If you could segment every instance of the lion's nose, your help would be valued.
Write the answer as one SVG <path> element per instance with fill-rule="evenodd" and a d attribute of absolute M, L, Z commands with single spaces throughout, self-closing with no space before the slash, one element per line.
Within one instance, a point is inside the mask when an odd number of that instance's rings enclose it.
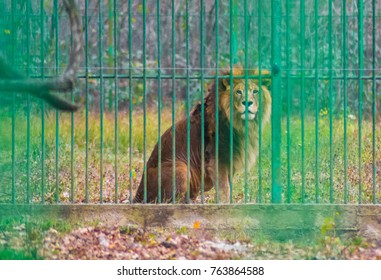
<path fill-rule="evenodd" d="M 243 101 L 242 104 L 244 106 L 249 107 L 254 103 L 251 101 Z"/>

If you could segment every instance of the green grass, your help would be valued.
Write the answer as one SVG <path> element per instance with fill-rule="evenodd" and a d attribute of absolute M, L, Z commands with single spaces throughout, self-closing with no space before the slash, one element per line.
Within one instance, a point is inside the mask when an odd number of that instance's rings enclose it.
<path fill-rule="evenodd" d="M 14 259 L 18 260 L 41 259 L 44 253 L 44 241 L 48 233 L 53 233 L 61 235 L 68 233 L 72 230 L 75 225 L 63 220 L 58 220 L 53 218 L 47 219 L 43 219 L 37 216 L 32 218 L 31 216 L 26 213 L 18 213 L 18 216 L 0 216 L 0 260 L 10 260 Z"/>
<path fill-rule="evenodd" d="M 307 115 L 304 121 L 304 147 L 301 140 L 301 120 L 299 116 L 290 116 L 290 150 L 288 167 L 286 118 L 282 123 L 282 163 L 283 197 L 286 202 L 289 193 L 291 203 L 314 203 L 317 198 L 320 203 L 344 203 L 344 126 L 342 118 L 335 118 L 333 122 L 332 145 L 332 181 L 331 177 L 329 117 L 324 114 L 319 117 L 318 143 L 319 147 L 318 158 L 316 156 L 315 118 Z M 86 120 L 84 111 L 74 114 L 73 143 L 74 151 L 73 169 L 71 169 L 71 114 L 59 113 L 58 170 L 58 181 L 56 175 L 56 126 L 55 113 L 49 111 L 45 118 L 45 157 L 44 198 L 47 203 L 54 203 L 57 195 L 60 202 L 67 203 L 71 201 L 71 187 L 74 187 L 74 202 L 85 202 L 86 196 L 86 140 Z M 133 114 L 132 123 L 132 147 L 129 146 L 129 119 L 128 112 L 120 112 L 118 116 L 118 156 L 115 160 L 115 117 L 111 112 L 104 115 L 102 192 L 103 202 L 115 202 L 115 171 L 117 162 L 118 188 L 118 202 L 128 201 L 130 193 L 130 175 L 132 179 L 132 193 L 137 187 L 143 170 L 143 111 L 136 110 Z M 248 170 L 247 185 L 248 201 L 269 203 L 271 199 L 271 128 L 265 127 L 262 138 L 261 156 L 253 170 Z M 89 116 L 88 171 L 88 201 L 98 203 L 100 194 L 100 115 L 91 111 Z M 27 159 L 26 155 L 27 139 L 26 135 L 27 121 L 25 115 L 18 111 L 15 123 L 16 130 L 14 142 L 15 148 L 15 173 L 14 182 L 16 203 L 26 202 L 26 188 L 28 180 L 26 175 Z M 12 193 L 12 140 L 11 134 L 12 118 L 3 114 L 0 118 L 0 173 L 2 177 L 0 188 L 0 203 L 7 203 L 11 201 Z M 347 136 L 347 203 L 359 203 L 359 133 L 357 119 L 348 119 Z M 31 118 L 30 157 L 29 156 L 30 172 L 29 183 L 32 202 L 41 202 L 42 189 L 41 116 L 34 113 Z M 362 133 L 361 162 L 362 168 L 361 203 L 373 203 L 372 126 L 371 121 L 364 120 L 361 126 Z M 148 108 L 147 113 L 147 160 L 158 138 L 157 113 L 156 108 Z M 379 172 L 381 163 L 381 134 L 377 129 L 376 164 L 377 175 L 375 179 L 376 187 L 375 191 L 377 201 L 381 201 L 381 176 Z M 235 175 L 233 189 L 234 202 L 244 202 L 245 178 L 244 173 Z M 171 125 L 171 109 L 163 109 L 161 134 Z M 304 198 L 302 194 L 302 146 L 304 150 Z M 211 191 L 206 197 L 209 202 L 214 202 L 214 195 Z M 132 161 L 130 167 L 129 156 L 132 152 Z M 315 173 L 317 167 L 319 173 L 317 179 Z M 262 199 L 258 199 L 261 191 Z M 288 173 L 290 182 L 288 187 Z"/>
<path fill-rule="evenodd" d="M 0 260 L 31 260 L 40 259 L 39 257 L 34 254 L 31 254 L 25 250 L 17 250 L 11 249 L 5 248 L 7 249 L 1 249 L 0 247 Z"/>

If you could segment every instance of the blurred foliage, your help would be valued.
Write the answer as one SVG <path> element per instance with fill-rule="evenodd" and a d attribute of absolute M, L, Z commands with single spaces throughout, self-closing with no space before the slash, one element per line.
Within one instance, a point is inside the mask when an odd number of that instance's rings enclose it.
<path fill-rule="evenodd" d="M 380 76 L 381 40 L 378 35 L 373 46 L 373 33 L 380 34 L 380 11 L 376 10 L 376 26 L 372 22 L 372 0 L 364 0 L 363 19 L 364 32 L 360 34 L 364 42 L 364 53 L 358 53 L 359 33 L 357 1 L 346 1 L 346 8 L 341 0 L 333 0 L 331 11 L 329 1 L 304 1 L 304 11 L 301 11 L 300 0 L 282 1 L 282 54 L 283 72 L 282 91 L 285 111 L 288 99 L 291 103 L 291 114 L 300 112 L 301 96 L 305 97 L 306 113 L 327 108 L 331 103 L 333 113 L 338 114 L 343 110 L 344 90 L 348 93 L 348 113 L 358 114 L 359 96 L 363 95 L 365 116 L 370 116 L 374 93 L 378 109 L 381 103 L 380 83 L 377 78 L 373 91 L 372 79 L 364 79 L 363 91 L 359 93 L 359 60 L 362 55 L 364 62 L 364 75 L 371 78 L 373 66 L 372 55 L 375 51 L 375 75 Z M 263 67 L 271 69 L 271 1 L 248 1 L 246 8 L 243 1 L 233 1 L 233 7 L 229 7 L 229 1 L 217 1 L 219 13 L 216 18 L 216 1 L 205 1 L 203 42 L 204 56 L 201 58 L 201 1 L 189 1 L 189 14 L 187 23 L 185 0 L 179 0 L 173 8 L 171 1 L 160 1 L 160 74 L 165 75 L 175 74 L 184 77 L 189 66 L 191 77 L 200 77 L 201 71 L 212 78 L 218 60 L 220 68 L 228 67 L 231 62 L 244 64 L 246 54 L 249 68 Z M 146 19 L 143 21 L 143 6 L 141 1 L 131 0 L 131 11 L 128 11 L 129 1 L 115 0 L 116 11 L 114 15 L 114 1 L 102 1 L 102 22 L 99 23 L 99 1 L 89 1 L 88 15 L 85 19 L 85 1 L 79 3 L 88 40 L 86 45 L 88 64 L 83 60 L 80 66 L 80 82 L 84 89 L 86 72 L 92 80 L 87 82 L 91 106 L 96 109 L 100 106 L 100 74 L 105 75 L 103 87 L 104 105 L 111 110 L 115 104 L 115 85 L 118 85 L 119 109 L 127 108 L 130 101 L 140 107 L 143 98 L 142 79 L 144 58 L 146 62 L 146 75 L 152 77 L 146 80 L 147 103 L 157 103 L 158 83 L 158 54 L 157 1 L 146 0 Z M 0 54 L 6 57 L 20 70 L 35 77 L 50 76 L 62 73 L 68 59 L 70 40 L 68 19 L 62 10 L 60 1 L 1 0 L 0 42 L 2 46 Z M 164 103 L 169 105 L 172 95 L 172 81 L 161 84 Z M 178 101 L 186 97 L 186 82 L 177 78 L 175 88 Z M 131 62 L 131 73 L 136 76 L 131 87 L 131 99 L 128 84 L 129 66 Z M 84 90 L 76 92 L 75 99 L 84 102 Z M 305 92 L 301 92 L 301 73 L 305 74 Z M 176 64 L 172 66 L 172 51 L 175 47 Z M 199 85 L 190 87 L 202 88 L 200 79 L 191 79 Z M 245 33 L 245 9 L 247 14 L 247 39 Z M 349 78 L 344 86 L 344 71 Z M 118 83 L 114 82 L 114 73 L 118 74 Z M 191 90 L 189 95 L 198 94 L 198 90 Z M 132 29 L 129 31 L 129 16 L 130 12 Z M 376 0 L 376 7 L 381 6 L 381 0 Z M 315 74 L 321 78 L 316 85 Z M 175 15 L 172 27 L 172 7 Z M 131 39 L 132 46 L 131 54 L 128 47 Z M 202 58 L 204 62 L 204 69 L 200 70 Z M 177 43 L 172 46 L 172 35 Z M 189 43 L 187 47 L 187 30 L 189 34 Z M 147 29 L 143 39 L 143 27 Z M 147 48 L 143 58 L 143 46 Z M 328 79 L 331 70 L 333 79 Z M 230 25 L 230 11 L 233 21 Z M 300 50 L 303 42 L 304 53 Z M 8 99 L 1 103 L 10 103 Z M 346 18 L 342 17 L 345 9 Z"/>

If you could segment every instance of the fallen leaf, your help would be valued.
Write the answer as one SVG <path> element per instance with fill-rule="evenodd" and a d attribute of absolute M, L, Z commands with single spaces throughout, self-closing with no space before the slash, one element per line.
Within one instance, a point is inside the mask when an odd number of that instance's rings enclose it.
<path fill-rule="evenodd" d="M 196 220 L 193 225 L 194 230 L 195 229 L 199 229 L 201 225 L 201 222 L 198 220 Z"/>

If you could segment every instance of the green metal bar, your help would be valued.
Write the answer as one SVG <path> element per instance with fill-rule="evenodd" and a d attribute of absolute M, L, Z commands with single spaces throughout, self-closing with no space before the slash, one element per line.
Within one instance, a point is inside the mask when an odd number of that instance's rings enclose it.
<path fill-rule="evenodd" d="M 260 72 L 259 79 L 259 116 L 259 120 L 258 131 L 259 135 L 258 142 L 258 203 L 262 203 L 263 198 L 262 189 L 263 191 L 262 182 L 262 111 L 263 113 L 262 106 L 262 68 L 262 42 L 261 44 L 262 38 L 262 13 L 258 12 L 258 66 L 259 74 Z M 258 1 L 258 11 L 262 10 L 262 1 Z"/>
<path fill-rule="evenodd" d="M 373 75 L 372 84 L 372 168 L 372 193 L 373 201 L 372 199 L 373 204 L 377 204 L 376 187 L 376 131 L 376 115 L 377 111 L 376 104 L 376 81 L 375 77 L 377 64 L 376 66 L 376 0 L 372 0 L 372 77 Z"/>
<path fill-rule="evenodd" d="M 280 203 L 282 200 L 281 173 L 281 74 L 280 76 L 281 68 L 281 26 L 282 6 L 280 0 L 272 0 L 272 7 L 271 11 L 272 17 L 271 26 L 272 34 L 271 32 L 272 49 L 271 53 L 272 71 L 272 95 L 273 99 L 272 106 L 272 132 L 271 136 L 272 150 L 272 203 Z"/>
<path fill-rule="evenodd" d="M 217 204 L 218 202 L 219 190 L 219 104 L 219 94 L 218 96 L 219 88 L 219 33 L 219 27 L 218 23 L 219 15 L 219 1 L 215 0 L 215 20 L 216 24 L 215 25 L 216 30 L 215 44 L 216 42 L 215 49 L 215 54 L 216 66 L 215 64 L 216 70 L 215 69 L 216 75 L 216 79 L 215 77 L 216 82 L 215 97 L 216 101 L 215 116 L 215 121 L 216 119 L 215 126 L 216 126 L 215 131 L 216 135 L 215 140 L 215 162 L 216 164 L 215 175 L 216 173 L 215 182 L 216 195 L 215 200 Z"/>
<path fill-rule="evenodd" d="M 357 77 L 357 79 L 351 84 L 355 86 L 355 87 L 358 86 L 359 76 L 360 71 L 356 71 L 356 68 L 359 69 L 359 65 L 355 65 L 356 61 L 355 59 L 351 59 L 353 60 L 350 60 L 350 65 L 349 69 L 350 69 L 352 74 L 358 74 Z M 351 13 L 347 16 L 351 19 L 351 25 L 349 26 L 356 26 L 358 19 L 358 15 L 355 15 L 355 10 L 354 12 L 355 7 L 355 3 L 353 0 L 351 4 L 352 8 L 350 9 L 352 9 Z M 358 37 L 358 32 L 355 28 L 351 28 L 352 38 L 355 38 L 357 34 Z M 357 41 L 357 45 L 355 40 L 351 40 L 352 46 L 354 49 L 359 46 Z M 358 97 L 358 103 L 360 98 L 361 97 Z M 357 113 L 359 110 L 357 106 L 357 108 Z M 357 62 L 358 62 L 358 56 L 357 58 Z M 358 25 L 357 25 L 358 27 L 360 26 Z"/>
<path fill-rule="evenodd" d="M 162 178 L 161 174 L 162 166 L 161 157 L 162 153 L 161 134 L 161 116 L 162 98 L 161 87 L 162 89 L 161 72 L 161 38 L 160 25 L 161 27 L 160 18 L 160 0 L 157 0 L 157 48 L 158 78 L 158 203 L 162 203 Z"/>
<path fill-rule="evenodd" d="M 103 202 L 103 159 L 104 137 L 104 92 L 103 69 L 103 31 L 102 33 L 103 27 L 103 1 L 99 0 L 98 23 L 98 33 L 99 39 L 98 37 L 99 51 L 99 59 L 100 91 L 99 95 L 100 97 L 100 183 L 100 195 L 99 199 L 101 205 Z"/>
<path fill-rule="evenodd" d="M 118 116 L 119 94 L 119 89 L 118 68 L 119 68 L 117 52 L 117 39 L 118 41 L 117 22 L 118 11 L 117 6 L 117 0 L 114 0 L 113 3 L 113 43 L 114 47 L 113 50 L 114 70 L 114 74 L 116 77 L 114 80 L 115 96 L 114 100 L 115 114 L 114 116 L 115 120 L 115 124 L 114 128 L 115 132 L 114 138 L 115 164 L 115 194 L 114 201 L 117 205 L 119 199 L 119 195 L 118 168 L 118 146 L 119 142 L 118 135 Z"/>
<path fill-rule="evenodd" d="M 233 96 L 233 80 L 232 71 L 234 64 L 235 36 L 233 31 L 234 29 L 233 23 L 234 21 L 234 1 L 230 0 L 229 7 L 229 29 L 230 39 L 229 54 L 230 80 L 230 107 L 229 140 L 229 183 L 231 202 L 232 202 L 233 177 L 233 156 L 234 158 L 233 149 L 233 119 L 234 115 Z"/>
<path fill-rule="evenodd" d="M 362 154 L 362 118 L 363 96 L 363 82 L 362 78 L 364 66 L 364 47 L 363 49 L 364 41 L 363 37 L 364 31 L 364 14 L 363 16 L 364 5 L 362 0 L 358 0 L 358 53 L 359 75 L 359 100 L 358 115 L 359 113 L 358 120 L 358 145 L 359 143 L 358 152 L 359 184 L 359 192 L 358 203 L 361 204 L 362 202 L 362 164 L 361 160 Z"/>
<path fill-rule="evenodd" d="M 318 11 L 319 7 L 319 0 L 314 0 L 314 16 L 315 24 L 314 28 L 315 34 L 314 42 L 315 58 L 315 202 L 319 204 L 319 78 L 318 80 L 319 74 L 319 34 L 318 30 L 319 24 L 319 15 Z"/>
<path fill-rule="evenodd" d="M 186 0 L 186 27 L 185 31 L 186 31 L 185 37 L 186 41 L 186 78 L 187 76 L 186 83 L 186 105 L 187 127 L 187 186 L 186 199 L 187 203 L 190 203 L 190 88 L 189 83 L 190 85 L 190 78 L 189 80 L 190 73 L 189 68 L 190 68 L 189 45 L 189 0 Z"/>
<path fill-rule="evenodd" d="M 175 204 L 176 202 L 176 125 L 175 127 L 176 121 L 176 77 L 175 79 L 176 73 L 176 29 L 175 6 L 175 0 L 172 0 L 171 11 L 171 23 L 172 37 L 171 35 L 172 43 L 172 68 L 173 66 L 172 73 L 172 203 Z"/>
<path fill-rule="evenodd" d="M 343 0 L 342 7 L 343 5 L 343 16 L 342 20 L 343 28 L 343 70 L 344 68 L 343 75 L 344 75 L 343 80 L 343 96 L 344 102 L 343 107 L 344 114 L 343 118 L 344 132 L 343 140 L 344 146 L 344 204 L 348 203 L 347 202 L 348 193 L 347 176 L 348 157 L 347 150 L 347 120 L 348 110 L 347 112 L 348 104 L 348 98 L 347 85 L 348 87 L 347 78 L 348 71 L 347 68 L 347 47 L 348 49 L 347 40 L 347 16 L 346 9 L 347 1 Z"/>
<path fill-rule="evenodd" d="M 286 45 L 287 49 L 286 53 L 287 69 L 287 93 L 286 91 L 287 99 L 287 107 L 286 126 L 287 136 L 286 134 L 287 148 L 286 146 L 287 152 L 287 195 L 286 202 L 291 204 L 291 156 L 290 158 L 291 152 L 291 128 L 290 124 L 291 108 L 292 101 L 291 90 L 290 75 L 291 69 L 290 50 L 289 52 L 290 46 L 290 16 L 291 18 L 290 11 L 290 0 L 287 0 L 286 5 Z"/>
<path fill-rule="evenodd" d="M 27 137 L 26 142 L 27 140 L 26 153 L 26 177 L 27 175 L 26 182 L 26 204 L 30 204 L 31 199 L 30 178 L 30 150 L 31 143 L 30 145 L 31 139 L 31 120 L 30 122 L 31 116 L 31 99 L 29 94 L 27 97 Z M 30 11 L 31 7 L 30 5 L 30 1 L 26 1 L 26 25 L 27 29 L 26 31 L 27 63 L 27 68 L 26 73 L 29 78 L 30 75 L 30 63 L 31 65 L 30 58 Z"/>
<path fill-rule="evenodd" d="M 301 119 L 301 176 L 302 180 L 301 189 L 301 202 L 305 204 L 305 81 L 304 77 L 305 73 L 305 1 L 301 0 L 300 3 L 300 46 L 301 58 L 300 56 L 301 62 Z"/>
<path fill-rule="evenodd" d="M 12 126 L 11 130 L 12 140 L 12 148 L 11 146 L 12 151 L 11 154 L 12 152 L 11 158 L 12 156 L 12 184 L 11 199 L 11 203 L 14 204 L 15 204 L 15 198 L 16 194 L 15 183 L 16 178 L 15 169 L 15 121 L 16 121 L 15 117 L 16 105 L 15 107 L 16 102 L 15 95 L 13 95 L 12 98 Z"/>
<path fill-rule="evenodd" d="M 128 41 L 129 67 L 129 85 L 128 89 L 129 95 L 129 192 L 130 204 L 133 204 L 132 185 L 133 172 L 132 167 L 132 151 L 133 147 L 132 134 L 132 128 L 133 124 L 132 113 L 133 108 L 132 99 L 132 4 L 132 0 L 128 0 Z"/>
<path fill-rule="evenodd" d="M 11 202 L 13 204 L 15 204 L 15 198 L 16 194 L 15 183 L 16 178 L 15 169 L 15 127 L 16 115 L 15 113 L 16 109 L 16 105 L 15 107 L 16 101 L 15 96 L 13 93 L 12 100 L 12 117 L 11 115 L 12 121 L 12 126 L 11 130 L 12 140 L 12 144 L 11 148 L 12 150 L 11 154 L 12 160 L 12 183 Z"/>
<path fill-rule="evenodd" d="M 70 115 L 71 121 L 71 149 L 70 156 L 71 160 L 70 169 L 71 176 L 70 177 L 70 200 L 71 204 L 74 204 L 75 200 L 75 195 L 74 176 L 74 167 L 75 163 L 74 158 L 74 146 L 75 140 L 74 141 L 75 126 L 74 119 L 74 115 L 73 111 Z M 72 90 L 71 93 L 71 100 L 74 104 L 74 90 Z"/>
<path fill-rule="evenodd" d="M 204 76 L 205 61 L 204 36 L 205 36 L 204 31 L 205 4 L 203 0 L 201 0 L 200 5 L 200 61 L 201 81 L 200 79 L 201 85 L 201 202 L 203 205 L 205 200 L 204 195 L 205 181 L 204 176 L 205 178 L 205 152 L 204 154 L 205 148 L 205 115 L 204 92 L 204 81 L 205 83 Z"/>
<path fill-rule="evenodd" d="M 147 204 L 147 169 L 146 165 L 147 161 L 146 157 L 147 145 L 147 134 L 146 136 L 147 121 L 146 117 L 147 111 L 146 89 L 146 24 L 143 24 L 143 48 L 142 46 L 143 52 L 143 110 L 144 114 L 143 119 L 143 128 L 144 132 L 143 147 L 143 151 L 144 173 L 144 198 L 143 202 Z M 143 6 L 142 4 L 143 12 L 143 23 L 147 22 L 146 21 L 146 0 L 143 0 Z"/>
<path fill-rule="evenodd" d="M 15 183 L 16 178 L 15 169 L 15 130 L 16 104 L 15 94 L 13 94 L 12 97 L 12 113 L 11 120 L 12 118 L 11 130 L 11 134 L 12 140 L 11 147 L 12 169 L 12 181 L 11 202 L 14 206 L 15 202 L 15 198 L 16 194 Z M 15 1 L 12 1 L 11 4 L 11 38 L 12 43 L 11 50 L 11 60 L 13 67 L 15 63 L 15 48 L 16 40 L 15 35 L 16 31 L 15 24 L 15 19 L 16 5 Z"/>
<path fill-rule="evenodd" d="M 328 41 L 328 61 L 329 67 L 328 71 L 329 81 L 329 126 L 330 134 L 329 132 L 330 166 L 330 203 L 333 203 L 334 199 L 333 194 L 334 190 L 333 189 L 333 99 L 332 94 L 333 90 L 332 71 L 332 64 L 333 60 L 332 55 L 333 50 L 332 49 L 332 11 L 333 9 L 332 4 L 332 0 L 330 0 L 328 8 Z"/>
<path fill-rule="evenodd" d="M 245 71 L 244 69 L 245 79 L 245 102 L 247 105 L 248 99 L 248 56 L 247 52 L 248 46 L 248 13 L 247 0 L 244 0 L 244 55 L 244 65 Z M 247 153 L 245 153 L 244 164 L 244 203 L 246 204 L 248 201 L 248 186 L 247 182 L 248 178 L 248 157 Z M 248 110 L 246 110 L 245 113 L 245 150 L 248 151 Z"/>
<path fill-rule="evenodd" d="M 89 159 L 89 82 L 88 49 L 88 44 L 86 43 L 84 44 L 85 52 L 85 95 L 86 93 L 85 110 L 85 151 L 86 155 L 85 156 L 85 203 L 87 204 L 89 201 L 89 183 L 88 185 L 89 177 L 89 163 L 88 165 Z M 85 18 L 84 22 L 85 26 L 85 42 L 88 42 L 88 10 L 89 6 L 88 4 L 88 0 L 86 0 L 85 3 Z"/>
<path fill-rule="evenodd" d="M 42 198 L 40 203 L 45 204 L 45 101 L 41 99 L 41 128 L 42 126 L 41 133 L 41 196 Z M 41 75 L 43 79 L 45 77 L 44 60 L 44 39 L 45 35 L 44 28 L 44 1 L 40 0 L 40 18 L 41 26 L 40 24 L 41 31 L 40 46 L 41 44 L 40 57 L 40 63 Z"/>
<path fill-rule="evenodd" d="M 55 111 L 55 120 L 56 124 L 55 137 L 56 144 L 55 142 L 55 180 L 56 178 L 55 187 L 55 201 L 57 205 L 59 202 L 59 113 L 57 109 Z M 59 29 L 58 7 L 58 0 L 54 0 L 54 9 L 53 13 L 54 15 L 54 19 L 55 41 L 55 73 L 58 77 L 59 73 L 58 72 L 59 62 L 59 43 L 58 45 L 59 39 L 58 41 L 59 32 L 58 27 Z"/>
<path fill-rule="evenodd" d="M 70 174 L 71 172 L 70 179 L 70 200 L 71 204 L 74 204 L 75 200 L 74 181 L 74 167 L 75 163 L 74 158 L 74 144 L 75 142 L 74 137 L 75 131 L 74 114 L 72 111 L 70 114 L 71 125 L 70 126 L 71 130 L 70 135 L 71 141 L 70 146 L 70 159 L 71 157 L 70 166 Z M 74 102 L 74 89 L 72 89 L 71 92 L 71 102 L 75 103 Z M 70 44 L 72 48 L 73 46 L 73 36 L 71 33 L 70 40 Z"/>

